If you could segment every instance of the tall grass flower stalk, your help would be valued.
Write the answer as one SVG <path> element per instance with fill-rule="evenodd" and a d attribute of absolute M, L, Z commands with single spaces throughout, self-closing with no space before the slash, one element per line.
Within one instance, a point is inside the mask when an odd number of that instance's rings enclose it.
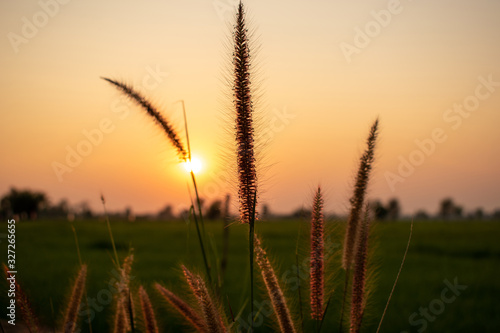
<path fill-rule="evenodd" d="M 324 228 L 323 205 L 323 199 L 320 186 L 318 187 L 313 202 L 311 223 L 310 242 L 311 246 L 310 253 L 310 292 L 311 318 L 317 321 L 322 319 L 324 299 Z"/>
<path fill-rule="evenodd" d="M 77 252 L 78 257 L 80 266 L 84 265 L 83 264 L 81 256 L 81 254 L 78 239 L 77 235 L 76 230 L 73 224 L 71 224 L 71 228 L 74 236 Z M 92 333 L 92 327 L 91 323 L 90 314 L 91 313 L 87 312 L 87 320 L 89 331 L 91 333 Z M 88 294 L 86 286 L 85 286 L 84 290 L 85 298 L 86 300 L 90 299 L 88 297 Z"/>
<path fill-rule="evenodd" d="M 87 265 L 82 265 L 75 282 L 72 291 L 66 310 L 64 320 L 64 324 L 63 329 L 64 333 L 71 333 L 76 332 L 77 328 L 77 324 L 80 304 L 84 291 L 85 284 L 87 272 Z"/>
<path fill-rule="evenodd" d="M 348 217 L 342 255 L 342 266 L 345 271 L 345 277 L 339 325 L 339 333 L 342 329 L 348 287 L 351 276 L 350 275 L 351 266 L 353 261 L 355 243 L 358 236 L 358 227 L 364 203 L 371 170 L 374 162 L 376 142 L 377 141 L 379 120 L 377 118 L 371 127 L 366 143 L 366 148 L 360 159 L 358 169 L 355 180 L 353 195 L 350 199 L 350 212 Z"/>
<path fill-rule="evenodd" d="M 368 243 L 368 237 L 371 220 L 370 211 L 370 207 L 366 204 L 364 218 L 360 224 L 357 240 L 356 240 L 352 287 L 352 292 L 350 324 L 350 333 L 358 333 L 360 330 L 366 302 L 366 298 L 365 291 L 366 287 L 367 265 Z"/>
<path fill-rule="evenodd" d="M 124 304 L 120 298 L 116 304 L 115 317 L 114 325 L 113 329 L 113 333 L 127 333 L 127 325 L 128 321 Z"/>
<path fill-rule="evenodd" d="M 130 279 L 132 267 L 134 259 L 133 252 L 124 259 L 122 266 L 120 270 L 120 275 L 119 288 L 120 292 L 118 296 L 118 304 L 122 304 L 125 316 L 125 324 L 127 328 L 127 331 L 135 331 L 134 320 L 134 314 L 133 303 L 131 298 Z"/>
<path fill-rule="evenodd" d="M 183 300 L 175 294 L 169 290 L 158 283 L 155 283 L 154 287 L 166 301 L 172 305 L 183 317 L 186 320 L 199 332 L 207 332 L 205 325 L 203 320 L 193 308 Z"/>
<path fill-rule="evenodd" d="M 185 112 L 184 102 L 182 102 L 184 112 L 186 133 L 188 143 L 188 150 L 183 144 L 177 131 L 172 125 L 147 98 L 131 87 L 131 86 L 121 82 L 104 77 L 101 78 L 111 84 L 121 92 L 131 99 L 143 109 L 164 132 L 175 149 L 181 161 L 186 162 L 191 162 L 191 152 L 189 144 L 189 137 L 187 129 L 187 124 Z M 207 276 L 210 282 L 212 280 L 209 265 L 202 235 L 201 234 L 197 216 L 195 211 L 194 217 L 201 250 L 205 266 Z M 196 195 L 198 208 L 198 214 L 203 228 L 203 218 L 201 208 L 201 201 L 199 195 L 195 177 L 192 171 L 190 173 Z"/>
<path fill-rule="evenodd" d="M 270 299 L 282 333 L 292 333 L 296 331 L 285 297 L 279 284 L 278 279 L 272 266 L 267 256 L 266 251 L 262 248 L 260 239 L 255 235 L 255 245 L 256 261 L 259 267 Z"/>
<path fill-rule="evenodd" d="M 255 216 L 257 201 L 257 180 L 256 163 L 254 148 L 254 127 L 253 118 L 254 108 L 252 96 L 251 59 L 250 43 L 246 21 L 246 13 L 241 0 L 236 11 L 234 29 L 232 34 L 234 47 L 232 60 L 233 70 L 233 104 L 235 111 L 235 135 L 237 162 L 239 207 L 241 223 L 249 223 L 249 252 L 250 274 L 250 289 L 251 328 L 253 331 L 253 289 L 254 283 L 253 279 L 254 231 Z"/>
<path fill-rule="evenodd" d="M 250 44 L 246 22 L 246 15 L 243 4 L 240 1 L 236 14 L 233 35 L 234 50 L 233 51 L 233 72 L 234 76 L 233 87 L 233 102 L 236 114 L 235 135 L 236 144 L 237 148 L 238 186 L 240 218 L 242 223 L 248 223 L 250 222 L 256 194 L 257 190 L 257 177 L 255 161 L 254 144 L 253 105 L 251 89 L 251 65 Z"/>
<path fill-rule="evenodd" d="M 155 106 L 151 103 L 141 94 L 132 88 L 131 86 L 121 82 L 104 77 L 102 79 L 110 83 L 140 106 L 146 111 L 148 115 L 152 117 L 155 122 L 161 127 L 175 148 L 181 160 L 186 161 L 188 154 L 177 133 L 177 132 L 170 123 L 166 120 Z"/>
<path fill-rule="evenodd" d="M 226 325 L 220 310 L 219 308 L 213 300 L 201 276 L 192 273 L 184 266 L 182 266 L 183 272 L 190 287 L 203 313 L 204 325 L 210 333 L 223 333 L 227 332 Z"/>
<path fill-rule="evenodd" d="M 139 296 L 141 307 L 144 323 L 145 333 L 157 333 L 159 332 L 154 311 L 152 306 L 148 295 L 143 286 L 139 286 Z"/>
<path fill-rule="evenodd" d="M 376 119 L 370 130 L 365 151 L 361 157 L 360 160 L 354 187 L 354 192 L 350 200 L 351 208 L 347 223 L 347 228 L 345 236 L 342 265 L 345 270 L 349 270 L 353 260 L 353 256 L 355 241 L 357 237 L 358 227 L 365 199 L 366 192 L 373 163 L 377 136 L 378 136 L 378 128 L 379 120 Z"/>

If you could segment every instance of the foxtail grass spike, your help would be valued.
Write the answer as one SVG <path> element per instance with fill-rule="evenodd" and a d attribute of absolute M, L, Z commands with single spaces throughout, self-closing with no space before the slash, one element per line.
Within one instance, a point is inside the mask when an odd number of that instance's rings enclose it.
<path fill-rule="evenodd" d="M 183 317 L 199 332 L 208 333 L 203 320 L 190 306 L 176 295 L 158 283 L 156 283 L 155 287 L 162 297 L 169 302 L 172 306 L 176 308 Z"/>
<path fill-rule="evenodd" d="M 128 331 L 132 330 L 134 325 L 133 324 L 134 312 L 133 305 L 131 300 L 130 287 L 130 276 L 134 259 L 133 252 L 124 259 L 121 269 L 121 278 L 119 282 L 119 286 L 120 294 L 118 297 L 118 303 L 122 303 L 124 311 L 127 330 Z"/>
<path fill-rule="evenodd" d="M 145 333 L 159 333 L 155 315 L 149 298 L 147 293 L 143 287 L 144 286 L 140 286 L 139 291 L 139 295 L 142 312 L 145 325 Z"/>
<path fill-rule="evenodd" d="M 167 121 L 157 109 L 157 108 L 150 103 L 144 96 L 130 86 L 122 82 L 103 77 L 101 78 L 110 83 L 140 106 L 146 111 L 148 115 L 152 117 L 156 123 L 160 126 L 167 136 L 176 150 L 181 160 L 186 161 L 188 157 L 188 154 L 185 148 L 180 139 L 178 134 L 171 124 Z"/>
<path fill-rule="evenodd" d="M 113 333 L 127 333 L 127 325 L 128 321 L 126 316 L 126 312 L 123 301 L 119 299 L 116 306 L 115 320 L 114 325 Z"/>
<path fill-rule="evenodd" d="M 354 263 L 352 287 L 351 312 L 350 333 L 359 333 L 366 303 L 365 294 L 367 263 L 368 241 L 368 237 L 371 217 L 368 204 L 365 209 L 365 215 L 360 225 L 358 236 L 356 243 L 355 259 Z"/>
<path fill-rule="evenodd" d="M 314 198 L 312 210 L 311 227 L 311 236 L 310 286 L 311 317 L 316 320 L 321 320 L 323 312 L 324 296 L 324 228 L 323 205 L 323 200 L 320 186 L 318 188 Z"/>
<path fill-rule="evenodd" d="M 224 321 L 221 315 L 220 311 L 216 305 L 213 301 L 203 280 L 200 276 L 192 273 L 184 266 L 182 266 L 183 271 L 187 281 L 202 311 L 204 320 L 205 327 L 206 327 L 208 332 L 213 333 L 223 333 L 227 332 Z"/>
<path fill-rule="evenodd" d="M 234 76 L 233 89 L 233 102 L 236 113 L 236 136 L 238 176 L 239 182 L 238 189 L 240 208 L 240 218 L 242 223 L 249 223 L 251 213 L 254 199 L 257 188 L 256 180 L 257 176 L 255 163 L 254 144 L 253 109 L 251 86 L 251 62 L 249 40 L 243 4 L 240 1 L 236 15 L 236 22 L 234 26 L 233 37 L 234 46 L 233 55 L 233 72 Z"/>
<path fill-rule="evenodd" d="M 356 177 L 353 195 L 350 200 L 351 210 L 348 218 L 343 251 L 342 265 L 345 270 L 349 270 L 353 260 L 355 241 L 357 235 L 359 222 L 361 217 L 365 196 L 370 174 L 374 160 L 374 154 L 377 136 L 378 136 L 378 127 L 379 121 L 376 119 L 370 130 L 365 151 L 361 157 L 358 171 Z"/>
<path fill-rule="evenodd" d="M 124 260 L 122 265 L 121 272 L 121 282 L 120 280 L 121 286 L 121 291 L 123 298 L 128 298 L 129 291 L 130 277 L 132 266 L 134 260 L 134 256 L 133 254 L 129 254 Z"/>
<path fill-rule="evenodd" d="M 75 332 L 77 327 L 78 313 L 84 289 L 86 279 L 87 271 L 87 265 L 82 265 L 75 282 L 73 288 L 71 296 L 69 302 L 67 306 L 66 312 L 64 320 L 64 327 L 63 331 L 66 333 L 71 333 Z"/>
<path fill-rule="evenodd" d="M 296 332 L 285 297 L 279 285 L 278 280 L 265 251 L 262 247 L 259 238 L 255 235 L 255 252 L 256 256 L 255 259 L 259 267 L 270 298 L 282 333 L 289 333 Z"/>
<path fill-rule="evenodd" d="M 15 281 L 15 295 L 17 306 L 20 310 L 22 318 L 28 329 L 30 333 L 39 333 L 39 322 L 32 309 L 29 301 L 26 295 L 16 280 Z M 7 267 L 4 263 L 3 268 L 7 279 L 12 277 Z"/>

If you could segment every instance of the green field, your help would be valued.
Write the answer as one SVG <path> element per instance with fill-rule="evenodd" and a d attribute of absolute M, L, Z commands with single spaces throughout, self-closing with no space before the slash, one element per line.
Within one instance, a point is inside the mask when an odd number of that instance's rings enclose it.
<path fill-rule="evenodd" d="M 406 263 L 382 328 L 382 332 L 474 332 L 500 332 L 500 223 L 488 222 L 422 222 L 414 224 L 414 233 Z M 133 286 L 145 285 L 153 301 L 163 332 L 188 331 L 180 318 L 170 311 L 151 286 L 156 281 L 184 296 L 188 294 L 179 268 L 181 263 L 201 272 L 202 268 L 194 225 L 181 223 L 149 222 L 113 222 L 112 227 L 120 258 L 124 258 L 130 247 L 134 247 Z M 61 317 L 65 301 L 78 268 L 78 257 L 70 222 L 37 221 L 17 223 L 16 231 L 17 279 L 26 291 L 42 323 L 48 327 L 55 326 L 56 319 Z M 406 245 L 410 223 L 378 223 L 373 230 L 375 250 L 376 278 L 372 283 L 373 292 L 366 311 L 363 332 L 375 332 L 378 322 L 399 267 Z M 300 262 L 307 254 L 307 221 L 258 222 L 257 230 L 261 235 L 288 295 L 296 316 L 299 317 L 299 295 L 296 282 L 295 255 L 296 241 L 300 230 Z M 105 223 L 92 221 L 78 221 L 73 224 L 77 231 L 83 261 L 89 265 L 88 296 L 96 299 L 100 291 L 108 289 L 108 283 L 113 276 L 112 250 Z M 235 316 L 248 299 L 249 292 L 248 271 L 247 226 L 234 224 L 230 228 L 230 247 L 228 265 L 222 290 L 226 310 L 228 298 Z M 338 332 L 342 276 L 334 259 L 331 278 L 335 290 L 322 332 Z M 107 332 L 112 319 L 112 306 L 102 297 L 101 302 L 97 301 L 92 322 L 93 332 Z M 206 226 L 214 247 L 221 253 L 222 224 L 213 222 Z M 265 306 L 261 312 L 264 322 L 255 332 L 273 332 L 272 314 L 268 319 Z M 455 296 L 445 290 L 445 279 L 453 284 L 455 277 L 459 285 L 467 286 L 466 290 L 460 289 Z M 300 284 L 305 317 L 307 317 L 307 282 L 305 278 Z M 330 232 L 332 249 L 339 250 L 341 237 L 336 232 Z M 259 281 L 256 299 L 260 302 L 266 296 Z M 6 257 L 6 241 L 1 239 L 2 262 Z M 430 307 L 428 319 L 418 313 Z M 241 318 L 247 318 L 250 310 L 247 305 Z M 6 305 L 6 293 L 2 291 L 1 302 Z M 84 333 L 89 329 L 83 324 Z M 336 223 L 330 223 L 335 230 Z M 4 309 L 0 315 L 5 318 Z"/>

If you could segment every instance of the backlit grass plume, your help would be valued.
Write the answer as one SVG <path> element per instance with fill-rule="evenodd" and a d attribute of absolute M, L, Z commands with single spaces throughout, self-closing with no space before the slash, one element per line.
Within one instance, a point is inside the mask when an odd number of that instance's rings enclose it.
<path fill-rule="evenodd" d="M 206 328 L 203 320 L 193 308 L 176 295 L 158 283 L 157 282 L 154 286 L 164 299 L 168 301 L 172 306 L 176 308 L 183 317 L 199 332 L 208 332 Z"/>
<path fill-rule="evenodd" d="M 77 328 L 77 324 L 79 309 L 81 301 L 83 295 L 87 272 L 87 265 L 82 265 L 75 282 L 73 288 L 66 310 L 64 320 L 63 333 L 71 333 L 75 332 Z"/>
<path fill-rule="evenodd" d="M 197 300 L 202 312 L 205 326 L 208 332 L 213 333 L 223 333 L 227 332 L 226 326 L 220 309 L 213 300 L 209 293 L 204 281 L 199 275 L 191 273 L 185 266 L 182 266 L 183 272 L 190 287 L 194 295 Z"/>
<path fill-rule="evenodd" d="M 24 293 L 17 280 L 15 280 L 15 293 L 16 307 L 20 310 L 22 318 L 28 329 L 30 333 L 39 333 L 39 323 L 38 319 L 32 309 L 29 301 L 25 293 Z M 6 277 L 7 278 L 11 278 L 11 274 L 7 272 L 9 271 L 6 265 L 3 263 L 3 267 Z M 11 282 L 8 280 L 9 284 Z"/>
<path fill-rule="evenodd" d="M 351 318 L 350 333 L 358 333 L 360 330 L 366 302 L 366 296 L 365 291 L 366 287 L 367 265 L 368 242 L 368 238 L 371 216 L 370 218 L 369 206 L 366 205 L 364 218 L 360 224 L 358 235 L 355 248 L 352 288 L 351 311 Z"/>
<path fill-rule="evenodd" d="M 342 265 L 345 270 L 349 270 L 352 264 L 355 242 L 357 235 L 359 222 L 363 207 L 365 196 L 370 174 L 374 160 L 374 154 L 377 136 L 378 136 L 378 119 L 376 119 L 370 130 L 365 151 L 361 157 L 358 171 L 356 177 L 353 196 L 351 197 L 350 202 L 351 208 L 347 223 L 347 227 L 345 236 L 343 252 Z"/>
<path fill-rule="evenodd" d="M 239 182 L 238 189 L 240 208 L 240 217 L 242 223 L 249 223 L 252 214 L 257 188 L 256 180 L 257 176 L 255 163 L 254 142 L 253 108 L 251 84 L 251 60 L 248 31 L 246 24 L 245 11 L 242 3 L 240 1 L 236 15 L 236 22 L 234 26 L 233 37 L 234 48 L 233 53 L 233 71 L 234 77 L 233 88 L 233 102 L 236 114 L 236 122 L 235 126 L 236 132 L 237 159 L 238 177 Z"/>
<path fill-rule="evenodd" d="M 171 124 L 167 121 L 157 109 L 143 96 L 129 85 L 122 82 L 117 81 L 107 78 L 103 77 L 104 80 L 112 84 L 120 91 L 130 98 L 137 104 L 143 108 L 154 120 L 162 129 L 168 137 L 172 144 L 175 148 L 180 158 L 185 162 L 188 158 L 188 153 L 186 149 L 180 139 L 178 134 Z"/>
<path fill-rule="evenodd" d="M 311 246 L 310 261 L 310 291 L 311 317 L 316 320 L 321 320 L 323 315 L 324 293 L 324 228 L 323 205 L 323 200 L 320 187 L 318 187 L 313 202 L 311 223 L 310 242 Z"/>
<path fill-rule="evenodd" d="M 143 286 L 139 286 L 139 297 L 144 323 L 145 333 L 159 333 L 158 328 L 154 312 L 148 295 Z"/>
<path fill-rule="evenodd" d="M 129 254 L 124 260 L 121 268 L 119 268 L 120 272 L 120 279 L 117 283 L 117 288 L 119 292 L 115 298 L 115 302 L 116 306 L 115 311 L 115 323 L 114 332 L 123 332 L 123 328 L 125 328 L 125 332 L 132 330 L 134 316 L 133 309 L 133 303 L 131 302 L 130 289 L 130 277 L 134 256 L 133 254 Z"/>
<path fill-rule="evenodd" d="M 256 235 L 255 237 L 255 259 L 260 269 L 269 297 L 271 301 L 282 333 L 289 333 L 296 332 L 285 297 L 279 285 L 277 277 L 267 256 L 266 251 L 262 248 L 260 240 Z"/>
<path fill-rule="evenodd" d="M 120 298 L 116 304 L 115 317 L 114 324 L 113 333 L 127 333 L 127 325 L 128 321 L 125 308 L 123 303 Z"/>

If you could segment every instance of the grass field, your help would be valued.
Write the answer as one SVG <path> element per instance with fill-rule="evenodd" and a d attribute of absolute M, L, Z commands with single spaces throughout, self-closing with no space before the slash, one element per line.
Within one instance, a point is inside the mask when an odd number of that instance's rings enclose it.
<path fill-rule="evenodd" d="M 407 259 L 382 328 L 382 332 L 500 332 L 500 223 L 488 222 L 422 222 L 414 224 L 414 233 Z M 163 333 L 184 331 L 183 322 L 166 307 L 152 287 L 152 282 L 159 282 L 181 295 L 187 294 L 179 267 L 181 263 L 201 272 L 202 266 L 194 226 L 181 223 L 139 222 L 117 222 L 111 223 L 120 258 L 124 258 L 130 246 L 134 248 L 135 260 L 132 273 L 134 286 L 145 285 L 154 303 Z M 49 327 L 55 325 L 54 318 L 60 318 L 70 287 L 78 268 L 78 258 L 70 222 L 37 221 L 18 223 L 16 233 L 16 256 L 18 272 L 17 278 L 27 292 L 42 322 Z M 92 324 L 94 332 L 107 332 L 112 319 L 112 305 L 108 303 L 108 283 L 113 277 L 112 251 L 105 223 L 92 221 L 76 221 L 76 226 L 83 261 L 89 265 L 88 296 L 95 299 Z M 374 332 L 396 275 L 405 249 L 410 225 L 401 223 L 378 223 L 373 230 L 376 248 L 374 260 L 378 265 L 374 289 L 366 314 L 363 332 Z M 297 318 L 299 305 L 295 261 L 296 241 L 300 230 L 302 262 L 307 252 L 307 220 L 258 223 L 257 228 L 281 278 Z M 222 292 L 229 301 L 235 315 L 248 300 L 249 289 L 248 274 L 247 226 L 235 224 L 230 227 L 230 247 L 228 265 Z M 323 332 L 337 332 L 338 328 L 342 277 L 339 272 L 332 274 L 335 288 Z M 207 223 L 207 232 L 213 236 L 213 246 L 221 249 L 222 223 Z M 267 310 L 265 306 L 260 311 L 264 322 L 256 331 L 269 332 L 273 330 L 272 317 L 266 318 Z M 307 280 L 303 279 L 300 284 L 305 316 L 307 316 Z M 459 285 L 465 285 L 454 294 L 447 290 L 447 281 L 453 285 L 455 278 Z M 332 232 L 330 244 L 333 249 L 340 249 L 340 237 Z M 261 287 L 257 299 L 260 305 L 266 295 Z M 1 301 L 5 310 L 6 294 L 2 292 Z M 2 239 L 2 253 L 6 253 L 6 242 Z M 249 309 L 248 305 L 241 318 L 248 317 Z M 84 323 L 83 332 L 89 328 Z M 5 311 L 0 314 L 5 319 Z"/>

